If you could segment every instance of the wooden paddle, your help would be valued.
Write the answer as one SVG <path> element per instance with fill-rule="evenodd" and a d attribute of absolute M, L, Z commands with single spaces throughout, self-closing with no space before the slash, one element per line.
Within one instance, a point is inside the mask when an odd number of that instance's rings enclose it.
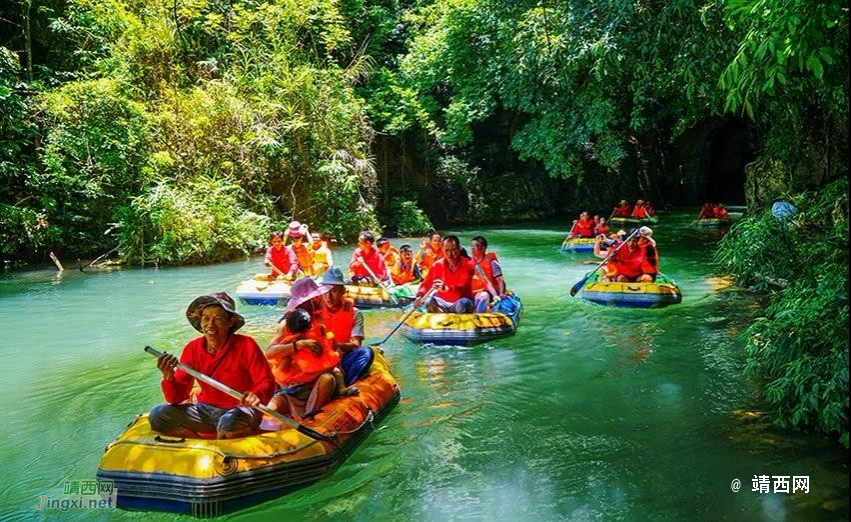
<path fill-rule="evenodd" d="M 634 236 L 638 233 L 639 229 L 637 227 L 623 242 L 610 252 L 607 254 L 606 258 L 591 271 L 590 271 L 579 281 L 571 288 L 570 293 L 571 296 L 575 296 L 576 294 L 593 274 L 598 270 L 621 248 Z"/>
<path fill-rule="evenodd" d="M 326 435 L 319 432 L 271 409 L 261 404 L 252 406 L 257 410 L 272 417 L 306 435 L 316 440 L 328 443 L 339 449 L 339 446 L 332 438 L 335 434 Z M 228 386 L 180 362 L 179 361 L 176 367 L 182 370 L 199 381 L 203 382 L 217 389 L 238 400 L 242 400 L 243 394 Z M 144 351 L 158 358 L 164 354 L 150 346 L 145 346 Z"/>
<path fill-rule="evenodd" d="M 391 331 L 387 335 L 384 339 L 379 342 L 374 344 L 370 344 L 370 346 L 377 347 L 387 342 L 390 338 L 404 323 L 418 307 L 416 300 L 412 305 L 411 310 L 408 311 Z M 432 288 L 424 295 L 422 299 L 418 301 L 424 301 L 431 297 L 437 290 L 434 288 Z"/>

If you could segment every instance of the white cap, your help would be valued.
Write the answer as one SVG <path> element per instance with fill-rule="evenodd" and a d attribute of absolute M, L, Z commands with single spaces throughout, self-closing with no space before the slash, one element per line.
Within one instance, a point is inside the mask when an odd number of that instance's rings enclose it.
<path fill-rule="evenodd" d="M 639 234 L 640 236 L 647 237 L 652 236 L 653 232 L 652 229 L 646 226 L 643 226 L 639 228 Z"/>

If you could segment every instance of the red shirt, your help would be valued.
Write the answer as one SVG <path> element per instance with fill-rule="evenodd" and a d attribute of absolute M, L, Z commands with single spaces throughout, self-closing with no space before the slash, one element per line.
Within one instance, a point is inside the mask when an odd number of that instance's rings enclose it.
<path fill-rule="evenodd" d="M 232 333 L 223 346 L 219 348 L 215 354 L 209 354 L 206 349 L 206 338 L 202 336 L 187 343 L 179 359 L 182 363 L 240 392 L 253 392 L 264 405 L 271 399 L 276 388 L 274 378 L 263 352 L 252 337 Z M 191 390 L 195 379 L 182 370 L 177 369 L 172 380 L 162 380 L 161 385 L 165 400 L 171 404 L 178 404 L 189 399 Z M 234 408 L 240 405 L 238 400 L 203 382 L 199 382 L 201 392 L 196 398 L 200 402 L 224 409 Z M 211 374 L 210 371 L 219 359 L 221 359 Z"/>
<path fill-rule="evenodd" d="M 628 205 L 623 205 L 616 207 L 612 217 L 631 217 L 632 213 L 632 206 Z"/>
<path fill-rule="evenodd" d="M 280 250 L 271 245 L 267 250 L 265 258 L 265 262 L 271 264 L 279 270 L 285 275 L 295 276 L 298 270 L 298 263 L 296 255 L 290 246 L 283 246 Z M 273 271 L 273 275 L 281 275 Z"/>
<path fill-rule="evenodd" d="M 442 280 L 448 290 L 440 290 L 435 295 L 444 300 L 450 302 L 454 302 L 461 298 L 473 298 L 472 289 L 472 282 L 475 271 L 475 266 L 472 260 L 465 258 L 460 258 L 454 271 L 449 268 L 447 260 L 444 258 L 435 262 L 431 267 L 425 279 L 421 284 L 418 290 L 417 297 L 422 296 L 432 287 L 435 280 Z"/>
<path fill-rule="evenodd" d="M 383 255 L 374 248 L 371 249 L 369 254 L 364 254 L 361 248 L 356 248 L 353 253 L 351 258 L 349 267 L 354 277 L 373 277 L 366 268 L 358 263 L 358 259 L 362 256 L 364 261 L 378 278 L 379 280 L 383 281 L 387 279 L 387 270 Z"/>
<path fill-rule="evenodd" d="M 595 230 L 596 234 L 602 234 L 607 235 L 610 231 L 610 227 L 606 224 L 602 224 L 604 225 L 598 225 Z"/>
<path fill-rule="evenodd" d="M 579 219 L 575 224 L 573 228 L 573 236 L 578 237 L 594 237 L 594 232 L 595 224 L 592 219 Z"/>
<path fill-rule="evenodd" d="M 632 215 L 637 218 L 642 219 L 649 217 L 644 206 L 642 205 L 640 206 L 636 206 L 633 211 Z"/>

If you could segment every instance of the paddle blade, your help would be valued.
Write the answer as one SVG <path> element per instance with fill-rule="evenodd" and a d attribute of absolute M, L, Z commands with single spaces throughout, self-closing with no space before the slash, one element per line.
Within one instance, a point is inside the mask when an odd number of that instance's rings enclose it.
<path fill-rule="evenodd" d="M 577 293 L 584 285 L 587 281 L 590 275 L 590 274 L 591 273 L 587 274 L 580 280 L 571 288 L 570 293 L 571 296 L 575 296 Z"/>

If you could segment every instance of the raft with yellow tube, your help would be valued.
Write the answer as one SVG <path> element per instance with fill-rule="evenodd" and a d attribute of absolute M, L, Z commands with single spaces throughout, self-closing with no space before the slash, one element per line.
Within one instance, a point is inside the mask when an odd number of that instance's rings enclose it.
<path fill-rule="evenodd" d="M 414 342 L 444 345 L 471 345 L 485 342 L 512 335 L 516 332 L 523 307 L 520 298 L 513 294 L 509 294 L 497 303 L 490 312 L 480 313 L 429 313 L 422 310 L 412 313 L 402 326 L 401 333 Z"/>
<path fill-rule="evenodd" d="M 731 225 L 733 221 L 731 217 L 725 217 L 723 218 L 706 218 L 698 219 L 696 223 L 699 227 L 715 228 L 722 227 L 726 227 Z"/>
<path fill-rule="evenodd" d="M 248 305 L 263 305 L 268 306 L 285 305 L 289 299 L 292 285 L 280 278 L 270 281 L 266 274 L 257 274 L 254 278 L 242 281 L 236 290 L 236 294 L 239 300 Z"/>
<path fill-rule="evenodd" d="M 658 274 L 655 281 L 651 283 L 623 282 L 607 282 L 599 281 L 599 273 L 594 273 L 579 292 L 580 297 L 588 301 L 598 304 L 621 307 L 650 308 L 658 308 L 680 303 L 682 299 L 681 293 L 675 282 L 663 274 Z"/>
<path fill-rule="evenodd" d="M 217 516 L 287 494 L 329 477 L 373 430 L 375 422 L 384 417 L 399 401 L 399 388 L 379 350 L 373 349 L 375 357 L 368 374 L 356 383 L 360 394 L 336 399 L 323 407 L 322 412 L 304 424 L 336 441 L 338 446 L 315 440 L 289 427 L 274 431 L 263 431 L 250 437 L 216 440 L 175 438 L 160 435 L 151 430 L 146 414 L 138 416 L 119 437 L 107 446 L 97 472 L 97 479 L 114 481 L 118 507 L 126 509 L 175 512 L 202 517 Z"/>
<path fill-rule="evenodd" d="M 354 301 L 355 306 L 362 308 L 379 308 L 392 307 L 409 304 L 415 299 L 419 285 L 419 281 L 405 284 L 393 286 L 389 289 L 379 286 L 373 286 L 349 284 L 345 285 L 346 292 L 346 296 Z M 395 300 L 391 299 L 390 294 Z"/>
<path fill-rule="evenodd" d="M 593 251 L 596 238 L 588 238 L 576 237 L 572 238 L 568 237 L 564 241 L 561 247 L 561 252 L 589 252 Z"/>
<path fill-rule="evenodd" d="M 630 226 L 636 226 L 634 227 L 645 225 L 656 224 L 658 221 L 656 217 L 638 218 L 613 217 L 609 219 L 609 224 L 613 226 L 621 227 Z"/>

